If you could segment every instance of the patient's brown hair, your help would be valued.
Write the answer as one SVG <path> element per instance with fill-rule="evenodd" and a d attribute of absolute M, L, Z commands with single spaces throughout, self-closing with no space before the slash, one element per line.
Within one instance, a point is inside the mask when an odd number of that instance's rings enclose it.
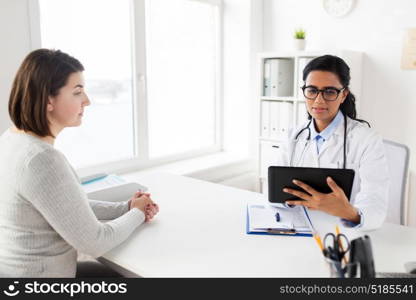
<path fill-rule="evenodd" d="M 69 77 L 72 73 L 84 71 L 84 68 L 78 60 L 59 50 L 39 49 L 28 54 L 22 63 L 15 77 L 12 87 L 9 99 L 9 114 L 12 121 L 17 128 L 21 130 L 32 132 L 41 137 L 49 136 L 53 136 L 50 130 L 49 123 L 47 117 L 47 106 L 49 96 L 55 96 L 59 94 L 59 89 L 65 86 Z"/>

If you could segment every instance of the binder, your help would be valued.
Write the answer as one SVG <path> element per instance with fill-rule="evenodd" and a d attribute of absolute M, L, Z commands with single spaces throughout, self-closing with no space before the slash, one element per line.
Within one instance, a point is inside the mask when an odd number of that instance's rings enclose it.
<path fill-rule="evenodd" d="M 308 119 L 308 115 L 306 107 L 306 103 L 304 102 L 298 102 L 297 105 L 298 110 L 297 113 L 297 126 L 299 126 L 305 123 Z"/>
<path fill-rule="evenodd" d="M 279 70 L 278 59 L 271 59 L 269 60 L 270 68 L 270 96 L 273 97 L 277 97 L 278 95 L 278 88 L 279 74 Z"/>
<path fill-rule="evenodd" d="M 287 58 L 269 58 L 264 60 L 263 67 L 263 96 L 268 97 L 286 97 L 293 96 L 294 74 L 294 60 Z"/>
<path fill-rule="evenodd" d="M 282 58 L 276 59 L 268 59 L 267 63 L 269 64 L 270 72 L 270 96 L 275 97 L 287 97 L 293 95 L 293 73 L 294 65 L 293 60 L 289 59 Z"/>
<path fill-rule="evenodd" d="M 280 108 L 279 109 L 279 131 L 278 129 L 279 134 L 279 138 L 285 140 L 288 136 L 289 129 L 292 125 L 293 117 L 293 104 L 288 102 L 282 102 L 280 103 L 279 104 Z"/>
<path fill-rule="evenodd" d="M 312 231 L 306 219 L 304 211 L 301 207 L 292 208 L 276 207 L 272 207 L 267 204 L 248 204 L 247 207 L 246 234 L 267 235 L 275 235 L 298 236 L 312 236 Z M 277 211 L 280 216 L 279 221 L 274 220 L 274 215 Z"/>
<path fill-rule="evenodd" d="M 104 201 L 116 202 L 125 201 L 131 198 L 137 190 L 146 191 L 147 187 L 134 182 L 128 182 L 123 178 L 114 174 L 109 175 L 100 173 L 86 177 L 81 179 L 83 189 L 86 193 L 89 199 Z"/>
<path fill-rule="evenodd" d="M 88 198 L 90 199 L 103 201 L 116 202 L 120 202 L 129 200 L 137 191 L 145 191 L 148 189 L 144 186 L 134 182 L 129 182 L 131 183 L 126 183 L 119 185 L 109 187 L 99 190 L 92 192 L 87 193 Z"/>
<path fill-rule="evenodd" d="M 270 102 L 268 101 L 262 101 L 261 106 L 261 136 L 265 138 L 269 138 L 270 136 Z"/>
<path fill-rule="evenodd" d="M 285 140 L 288 135 L 289 129 L 292 125 L 293 119 L 293 104 L 288 102 L 280 102 L 274 101 L 270 103 L 270 116 L 269 114 L 270 122 L 270 138 L 277 140 Z"/>
<path fill-rule="evenodd" d="M 271 77 L 270 79 L 271 73 L 271 64 L 270 59 L 265 59 L 264 64 L 264 70 L 263 77 L 264 75 L 263 81 L 264 79 L 263 88 L 263 95 L 267 97 L 270 96 L 271 96 Z"/>
<path fill-rule="evenodd" d="M 279 102 L 273 101 L 270 104 L 270 138 L 276 140 L 280 138 L 280 123 L 279 118 L 280 120 L 279 106 Z"/>

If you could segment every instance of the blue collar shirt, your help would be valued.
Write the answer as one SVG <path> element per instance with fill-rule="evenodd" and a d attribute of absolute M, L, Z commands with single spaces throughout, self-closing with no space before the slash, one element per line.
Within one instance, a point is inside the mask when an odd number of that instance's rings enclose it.
<path fill-rule="evenodd" d="M 316 147 L 318 155 L 323 144 L 324 143 L 329 139 L 335 130 L 341 122 L 343 118 L 343 115 L 340 109 L 335 117 L 327 127 L 322 131 L 318 133 L 315 128 L 315 121 L 313 118 L 313 123 L 312 121 L 310 125 L 311 135 L 311 140 L 316 142 Z"/>

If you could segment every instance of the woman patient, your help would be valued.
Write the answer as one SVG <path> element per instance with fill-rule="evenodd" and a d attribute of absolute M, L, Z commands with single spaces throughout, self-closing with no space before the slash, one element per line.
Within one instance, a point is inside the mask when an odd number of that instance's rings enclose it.
<path fill-rule="evenodd" d="M 95 257 L 99 257 L 128 238 L 131 233 L 145 221 L 150 221 L 158 212 L 158 207 L 151 199 L 149 194 L 137 192 L 128 202 L 113 203 L 89 200 L 83 190 L 77 175 L 63 154 L 54 148 L 55 139 L 65 127 L 80 126 L 85 107 L 91 104 L 84 90 L 83 67 L 78 60 L 58 50 L 39 49 L 32 52 L 24 60 L 18 71 L 13 83 L 9 101 L 9 113 L 14 126 L 8 129 L 0 138 L 0 277 L 75 277 L 77 269 L 77 251 Z M 98 220 L 111 220 L 104 223 Z"/>

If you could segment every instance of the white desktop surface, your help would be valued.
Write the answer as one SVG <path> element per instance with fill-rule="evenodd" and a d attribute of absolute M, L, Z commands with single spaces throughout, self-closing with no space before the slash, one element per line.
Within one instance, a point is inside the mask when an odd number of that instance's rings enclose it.
<path fill-rule="evenodd" d="M 128 180 L 137 182 L 148 187 L 153 200 L 159 204 L 160 212 L 151 222 L 143 224 L 126 241 L 103 256 L 101 261 L 108 262 L 118 270 L 125 270 L 143 277 L 328 277 L 329 272 L 322 255 L 313 238 L 305 237 L 258 235 L 246 235 L 246 207 L 248 201 L 263 201 L 264 195 L 257 193 L 233 188 L 177 175 L 162 173 L 142 173 L 138 175 L 123 176 Z M 404 272 L 404 262 L 416 261 L 416 229 L 386 223 L 380 230 L 365 233 L 371 236 L 377 272 Z M 355 231 L 345 230 L 348 235 L 356 235 Z"/>

